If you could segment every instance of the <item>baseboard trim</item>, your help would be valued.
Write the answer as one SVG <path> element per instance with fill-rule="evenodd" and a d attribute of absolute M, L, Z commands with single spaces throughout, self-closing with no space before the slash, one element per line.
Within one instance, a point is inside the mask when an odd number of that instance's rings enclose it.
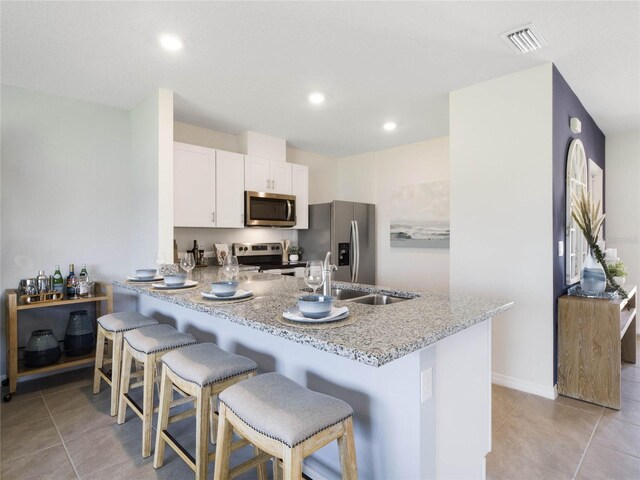
<path fill-rule="evenodd" d="M 546 398 L 553 399 L 557 398 L 557 386 L 555 385 L 552 387 L 539 384 L 493 372 L 492 375 L 492 382 L 498 385 L 536 395 Z"/>

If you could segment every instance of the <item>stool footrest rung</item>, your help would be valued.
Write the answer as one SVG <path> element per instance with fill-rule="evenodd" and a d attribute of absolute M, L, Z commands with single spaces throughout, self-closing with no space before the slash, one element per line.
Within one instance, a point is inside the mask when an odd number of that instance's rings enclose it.
<path fill-rule="evenodd" d="M 197 409 L 194 408 L 190 409 L 172 416 L 168 418 L 168 424 L 172 424 L 190 417 L 195 415 L 196 414 L 196 410 Z"/>
<path fill-rule="evenodd" d="M 251 469 L 256 467 L 262 463 L 267 462 L 273 458 L 272 456 L 263 452 L 258 455 L 243 463 L 229 470 L 229 478 L 232 479 L 242 474 Z"/>
<path fill-rule="evenodd" d="M 196 468 L 195 460 L 193 456 L 179 443 L 175 439 L 167 430 L 162 430 L 160 433 L 167 443 L 182 459 L 194 472 Z"/>

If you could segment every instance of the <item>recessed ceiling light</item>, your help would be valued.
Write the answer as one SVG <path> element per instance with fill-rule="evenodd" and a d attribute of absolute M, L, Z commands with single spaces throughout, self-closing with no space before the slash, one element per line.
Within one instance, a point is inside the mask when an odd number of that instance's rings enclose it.
<path fill-rule="evenodd" d="M 173 52 L 178 51 L 182 49 L 184 45 L 180 38 L 174 35 L 165 34 L 160 36 L 159 39 L 161 45 L 165 50 Z"/>
<path fill-rule="evenodd" d="M 310 94 L 308 98 L 310 103 L 318 105 L 318 104 L 322 104 L 325 100 L 325 96 L 321 93 L 319 92 L 315 92 Z"/>
<path fill-rule="evenodd" d="M 388 131 L 392 131 L 396 129 L 397 126 L 395 122 L 386 122 L 383 126 L 384 130 Z"/>

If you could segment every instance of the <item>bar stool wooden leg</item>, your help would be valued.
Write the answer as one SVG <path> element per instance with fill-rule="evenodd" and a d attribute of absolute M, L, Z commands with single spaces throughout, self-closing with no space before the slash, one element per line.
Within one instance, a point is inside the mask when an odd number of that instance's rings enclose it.
<path fill-rule="evenodd" d="M 300 447 L 295 447 L 293 448 L 288 448 L 284 449 L 283 462 L 284 480 L 302 480 L 302 453 Z"/>
<path fill-rule="evenodd" d="M 213 445 L 216 442 L 217 426 L 216 414 L 215 414 L 217 406 L 217 395 L 212 394 L 210 398 L 210 414 L 209 418 L 210 424 L 209 428 L 210 434 L 210 441 Z"/>
<path fill-rule="evenodd" d="M 167 429 L 168 425 L 173 384 L 166 371 L 166 366 L 162 365 L 161 383 L 159 399 L 160 399 L 158 415 L 158 428 L 156 434 L 156 438 L 153 467 L 157 469 L 163 465 L 166 442 L 161 432 Z"/>
<path fill-rule="evenodd" d="M 261 463 L 257 466 L 257 470 L 258 480 L 267 480 L 268 478 L 267 468 L 267 464 L 265 463 Z M 254 453 L 256 457 L 262 454 L 263 453 L 259 448 L 254 446 Z"/>
<path fill-rule="evenodd" d="M 351 417 L 343 421 L 344 429 L 344 434 L 337 439 L 341 463 L 341 467 L 343 478 L 345 480 L 357 480 L 357 468 L 352 418 Z"/>
<path fill-rule="evenodd" d="M 130 379 L 132 360 L 131 352 L 125 347 L 122 354 L 122 363 L 120 389 L 119 395 L 123 396 L 127 394 L 129 390 Z M 118 403 L 118 411 L 117 424 L 124 424 L 125 418 L 127 404 L 125 400 L 121 398 Z"/>
<path fill-rule="evenodd" d="M 94 372 L 93 393 L 95 394 L 99 393 L 100 389 L 101 375 L 100 377 L 99 371 L 103 366 L 104 355 L 105 345 L 105 341 L 104 330 L 100 327 L 98 327 L 97 337 L 96 344 L 96 355 L 94 367 Z"/>
<path fill-rule="evenodd" d="M 226 417 L 227 413 L 227 407 L 222 402 L 219 407 L 218 428 L 217 433 L 216 456 L 214 475 L 215 480 L 228 480 L 229 476 L 229 460 L 231 443 L 233 430 Z"/>
<path fill-rule="evenodd" d="M 145 458 L 151 455 L 151 441 L 152 419 L 154 407 L 153 403 L 154 391 L 154 381 L 155 359 L 155 355 L 151 354 L 144 363 L 143 406 L 143 423 L 142 456 Z"/>
<path fill-rule="evenodd" d="M 283 475 L 282 466 L 280 460 L 277 458 L 273 458 L 272 462 L 273 470 L 273 480 L 281 480 L 283 479 Z"/>
<path fill-rule="evenodd" d="M 113 347 L 111 371 L 111 376 L 112 380 L 111 385 L 111 410 L 110 412 L 111 416 L 116 416 L 118 411 L 119 396 L 120 380 L 119 382 L 122 365 L 121 363 L 122 355 L 123 334 L 120 332 L 114 334 L 112 343 Z"/>
<path fill-rule="evenodd" d="M 204 480 L 206 476 L 208 457 L 208 447 L 209 441 L 208 430 L 209 426 L 211 387 L 206 387 L 199 390 L 196 399 L 196 480 Z"/>

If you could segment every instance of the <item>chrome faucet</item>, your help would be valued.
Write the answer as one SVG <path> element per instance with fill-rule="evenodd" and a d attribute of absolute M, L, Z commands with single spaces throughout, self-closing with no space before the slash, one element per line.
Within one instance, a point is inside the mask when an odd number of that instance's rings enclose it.
<path fill-rule="evenodd" d="M 338 269 L 337 266 L 330 264 L 331 250 L 326 255 L 323 265 L 323 296 L 331 296 L 332 290 L 332 272 Z"/>

